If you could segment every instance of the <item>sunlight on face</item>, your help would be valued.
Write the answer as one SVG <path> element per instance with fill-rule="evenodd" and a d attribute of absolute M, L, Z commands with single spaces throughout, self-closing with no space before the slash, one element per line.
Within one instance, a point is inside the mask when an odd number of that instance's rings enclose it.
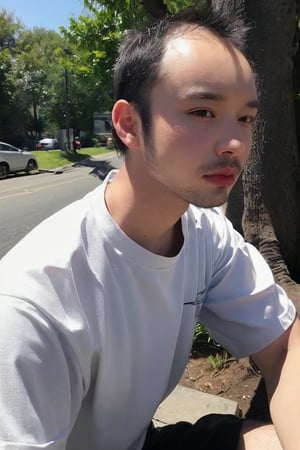
<path fill-rule="evenodd" d="M 152 118 L 150 140 L 145 141 L 144 159 L 151 176 L 174 195 L 180 197 L 184 202 L 206 207 L 220 205 L 225 202 L 247 159 L 250 151 L 252 134 L 251 129 L 257 110 L 257 95 L 252 70 L 246 59 L 240 52 L 208 32 L 195 30 L 186 33 L 184 36 L 171 38 L 166 45 L 166 50 L 161 63 L 160 77 L 150 96 Z"/>

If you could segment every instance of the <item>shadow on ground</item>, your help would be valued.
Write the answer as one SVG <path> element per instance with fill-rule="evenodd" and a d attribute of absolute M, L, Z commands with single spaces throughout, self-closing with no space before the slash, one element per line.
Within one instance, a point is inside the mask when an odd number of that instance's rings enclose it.
<path fill-rule="evenodd" d="M 78 162 L 72 166 L 74 167 L 78 167 L 82 166 L 94 168 L 91 170 L 90 175 L 97 176 L 99 179 L 104 180 L 106 176 L 109 172 L 117 167 L 113 165 L 108 161 L 101 161 L 89 159 L 86 159 Z"/>
<path fill-rule="evenodd" d="M 247 419 L 251 419 L 266 422 L 271 422 L 271 418 L 270 414 L 269 405 L 266 388 L 265 384 L 263 379 L 261 378 L 249 408 L 245 416 Z"/>

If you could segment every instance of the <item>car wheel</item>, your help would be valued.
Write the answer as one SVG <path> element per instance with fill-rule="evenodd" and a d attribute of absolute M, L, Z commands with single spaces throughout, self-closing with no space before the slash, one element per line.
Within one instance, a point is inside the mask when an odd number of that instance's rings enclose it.
<path fill-rule="evenodd" d="M 38 168 L 37 164 L 35 160 L 31 159 L 32 160 L 29 160 L 27 164 L 26 171 L 29 172 L 37 169 Z"/>
<path fill-rule="evenodd" d="M 7 164 L 5 163 L 0 163 L 0 179 L 3 179 L 7 177 L 9 172 L 9 168 Z"/>

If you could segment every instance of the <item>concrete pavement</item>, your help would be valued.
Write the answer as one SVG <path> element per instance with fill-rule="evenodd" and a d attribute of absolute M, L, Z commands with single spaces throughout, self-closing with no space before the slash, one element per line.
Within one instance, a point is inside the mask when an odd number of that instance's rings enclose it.
<path fill-rule="evenodd" d="M 154 416 L 154 421 L 155 426 L 162 426 L 182 421 L 187 421 L 193 423 L 203 416 L 211 413 L 230 414 L 240 416 L 240 410 L 237 402 L 214 395 L 201 392 L 197 390 L 179 385 L 173 391 L 158 408 Z"/>

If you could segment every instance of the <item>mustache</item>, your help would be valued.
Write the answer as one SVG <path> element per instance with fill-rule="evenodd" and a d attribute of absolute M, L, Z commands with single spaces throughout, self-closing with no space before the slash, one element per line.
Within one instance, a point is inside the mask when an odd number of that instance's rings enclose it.
<path fill-rule="evenodd" d="M 214 162 L 209 163 L 201 167 L 201 170 L 209 172 L 211 171 L 215 171 L 227 168 L 231 168 L 239 172 L 241 172 L 243 168 L 242 164 L 240 162 L 237 158 L 233 158 L 221 157 L 223 158 L 219 160 Z"/>

